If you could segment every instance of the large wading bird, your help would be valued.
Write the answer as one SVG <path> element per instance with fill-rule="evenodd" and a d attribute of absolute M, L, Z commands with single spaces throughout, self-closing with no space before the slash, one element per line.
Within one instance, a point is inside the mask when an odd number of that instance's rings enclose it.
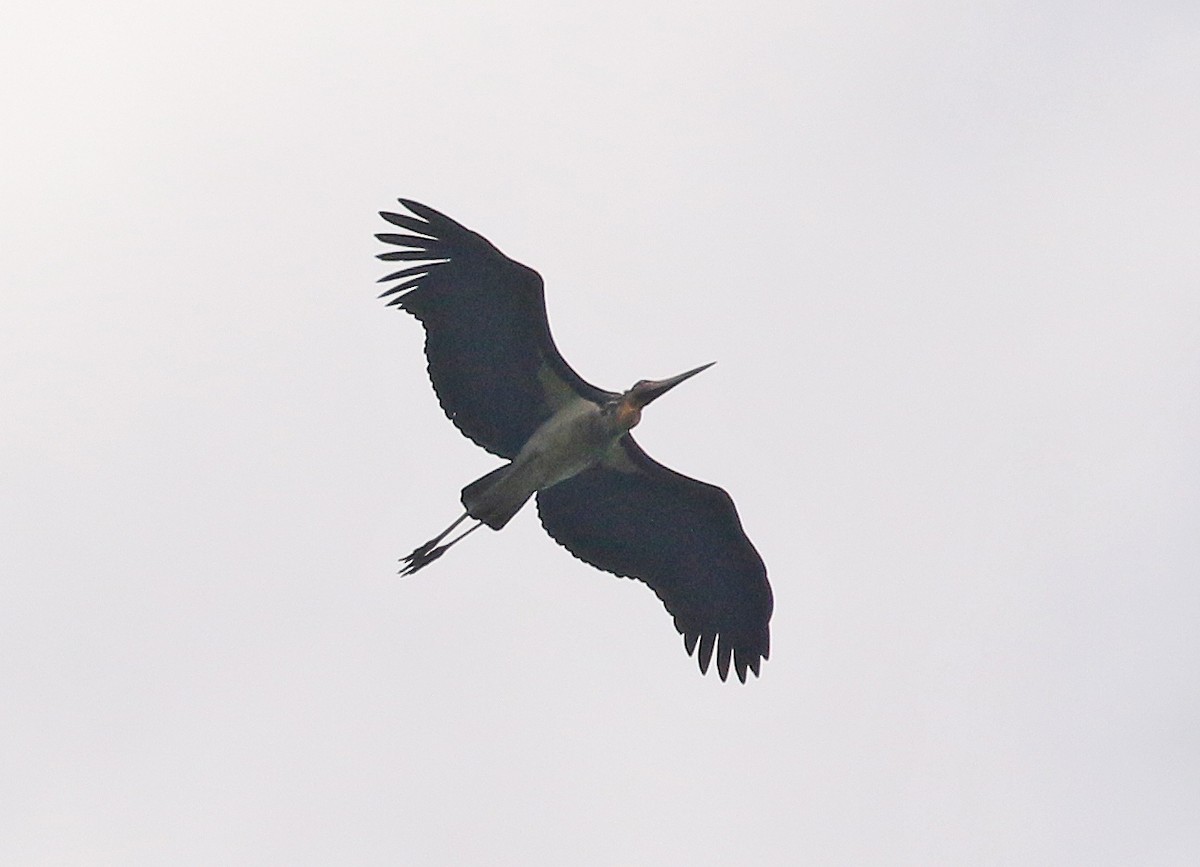
<path fill-rule="evenodd" d="M 466 486 L 460 493 L 465 512 L 444 531 L 403 558 L 401 574 L 415 574 L 483 524 L 499 531 L 535 493 L 538 515 L 548 534 L 582 561 L 608 572 L 644 581 L 665 604 L 690 656 L 699 646 L 698 665 L 706 673 L 715 648 L 718 674 L 726 680 L 731 660 L 741 682 L 769 656 L 769 622 L 774 604 L 763 561 L 743 531 L 734 503 L 723 489 L 682 475 L 652 460 L 629 435 L 646 405 L 711 365 L 704 365 L 665 380 L 641 380 L 623 394 L 601 390 L 581 378 L 560 355 L 550 335 L 541 276 L 503 254 L 487 240 L 427 206 L 401 198 L 411 215 L 381 212 L 383 219 L 413 234 L 381 233 L 376 238 L 401 249 L 379 254 L 379 259 L 417 261 L 378 282 L 400 281 L 381 294 L 423 322 L 429 375 L 443 411 L 464 435 L 509 462 Z M 442 541 L 467 519 L 477 522 L 446 543 Z"/>

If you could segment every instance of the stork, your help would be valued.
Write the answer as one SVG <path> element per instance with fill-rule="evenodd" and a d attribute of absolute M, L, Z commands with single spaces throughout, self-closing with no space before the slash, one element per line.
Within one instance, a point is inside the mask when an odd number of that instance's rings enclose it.
<path fill-rule="evenodd" d="M 629 435 L 649 403 L 712 365 L 706 364 L 664 380 L 641 380 L 623 393 L 604 391 L 581 378 L 559 353 L 550 334 L 541 275 L 504 255 L 486 239 L 426 205 L 400 198 L 408 214 L 381 212 L 381 217 L 407 233 L 379 233 L 377 239 L 400 249 L 378 254 L 379 259 L 417 262 L 380 279 L 380 283 L 399 281 L 380 294 L 422 322 L 430 380 L 444 412 L 466 437 L 508 462 L 461 489 L 464 513 L 442 532 L 403 558 L 401 574 L 415 574 L 482 525 L 501 530 L 531 497 L 536 497 L 538 516 L 549 535 L 576 557 L 599 569 L 646 583 L 666 606 L 690 656 L 698 649 L 699 670 L 706 674 L 715 650 L 719 677 L 726 680 L 731 662 L 741 682 L 769 656 L 769 624 L 774 602 L 763 561 L 744 532 L 733 501 L 723 489 L 677 473 L 650 458 Z M 447 543 L 443 541 L 467 519 L 475 522 Z"/>

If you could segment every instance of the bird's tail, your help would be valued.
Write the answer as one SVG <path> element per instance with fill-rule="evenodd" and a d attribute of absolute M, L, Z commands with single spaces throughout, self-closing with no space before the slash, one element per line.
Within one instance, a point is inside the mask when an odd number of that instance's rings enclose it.
<path fill-rule="evenodd" d="M 496 530 L 501 529 L 526 502 L 534 490 L 514 465 L 510 463 L 490 472 L 465 487 L 462 492 L 462 502 L 467 511 L 439 535 L 420 546 L 402 560 L 401 575 L 413 574 L 440 557 L 451 547 L 484 524 Z M 442 540 L 469 516 L 478 522 L 452 540 L 443 544 Z"/>
<path fill-rule="evenodd" d="M 494 470 L 466 486 L 461 492 L 461 500 L 469 515 L 497 531 L 505 526 L 536 490 L 525 482 L 519 470 L 511 463 Z"/>

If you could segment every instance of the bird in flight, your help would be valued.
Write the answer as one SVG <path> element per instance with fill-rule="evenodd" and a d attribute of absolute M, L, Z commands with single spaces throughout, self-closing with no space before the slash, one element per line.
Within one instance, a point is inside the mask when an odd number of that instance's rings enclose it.
<path fill-rule="evenodd" d="M 380 212 L 383 219 L 406 232 L 377 234 L 377 239 L 398 249 L 378 254 L 381 260 L 415 262 L 380 279 L 381 284 L 398 280 L 380 295 L 422 321 L 429 376 L 443 411 L 467 438 L 508 462 L 461 489 L 464 513 L 441 533 L 403 559 L 402 575 L 422 570 L 481 525 L 499 531 L 533 495 L 541 523 L 552 538 L 579 559 L 601 570 L 647 583 L 672 616 L 689 655 L 697 651 L 700 670 L 706 674 L 715 650 L 718 675 L 725 681 L 731 662 L 741 682 L 768 657 L 773 598 L 763 561 L 744 532 L 733 501 L 724 490 L 673 471 L 649 457 L 630 435 L 646 406 L 711 363 L 664 380 L 641 380 L 622 393 L 601 390 L 578 375 L 557 350 L 549 329 L 542 279 L 536 271 L 505 256 L 486 239 L 426 205 L 400 198 L 407 213 Z M 475 522 L 448 542 L 442 541 L 467 520 Z"/>

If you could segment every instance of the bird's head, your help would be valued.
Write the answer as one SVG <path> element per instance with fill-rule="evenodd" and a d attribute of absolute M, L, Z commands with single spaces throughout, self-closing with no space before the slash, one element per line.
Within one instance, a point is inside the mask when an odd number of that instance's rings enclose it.
<path fill-rule="evenodd" d="M 644 407 L 682 382 L 712 366 L 716 362 L 711 362 L 670 378 L 662 380 L 639 380 L 617 400 L 617 415 L 623 427 L 628 430 L 640 422 L 641 411 Z"/>

